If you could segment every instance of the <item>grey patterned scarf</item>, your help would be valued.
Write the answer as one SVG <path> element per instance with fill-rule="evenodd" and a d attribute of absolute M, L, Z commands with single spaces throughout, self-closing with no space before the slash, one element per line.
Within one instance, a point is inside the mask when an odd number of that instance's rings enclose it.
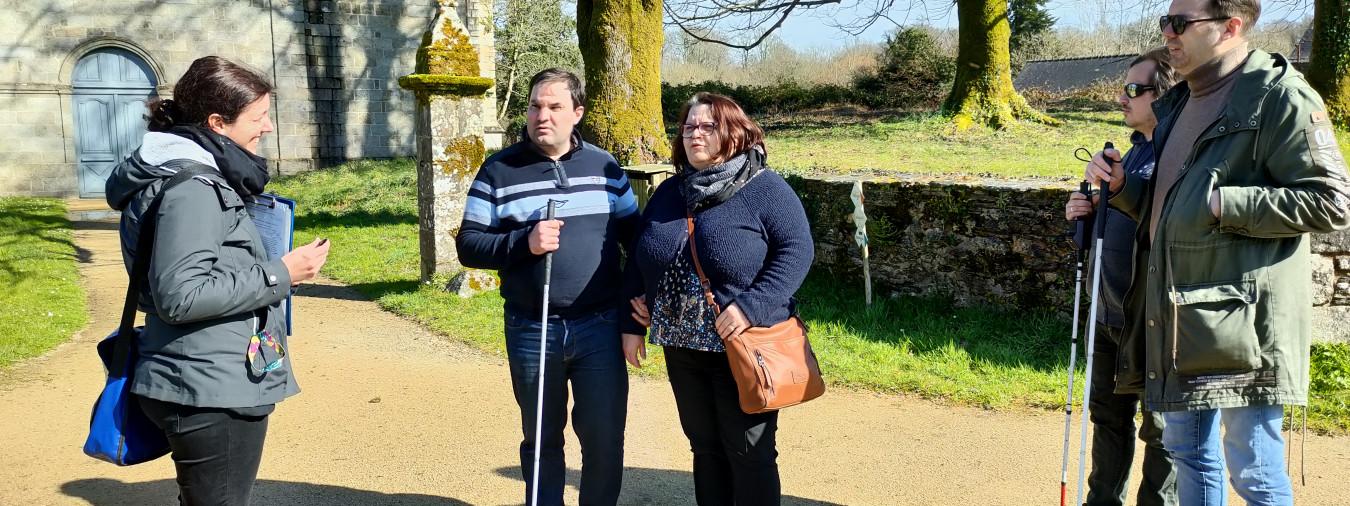
<path fill-rule="evenodd" d="M 721 163 L 699 170 L 686 165 L 681 173 L 682 178 L 681 189 L 688 209 L 695 211 L 722 203 L 729 199 L 754 177 L 765 169 L 765 155 L 758 145 Z"/>

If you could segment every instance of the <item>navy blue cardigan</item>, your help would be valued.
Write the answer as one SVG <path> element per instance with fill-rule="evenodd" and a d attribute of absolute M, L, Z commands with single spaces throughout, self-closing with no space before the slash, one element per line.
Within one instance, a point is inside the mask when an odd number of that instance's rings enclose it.
<path fill-rule="evenodd" d="M 695 213 L 695 239 L 701 265 L 710 282 L 716 303 L 724 308 L 735 302 L 753 326 L 770 326 L 786 320 L 795 312 L 793 296 L 805 279 L 813 259 L 814 247 L 808 222 L 800 200 L 783 178 L 770 170 L 764 170 L 728 200 Z M 687 240 L 686 209 L 680 190 L 683 178 L 676 176 L 665 181 L 652 196 L 644 211 L 630 264 L 625 273 L 625 291 L 628 298 L 645 293 L 649 303 L 655 300 L 657 283 L 676 255 L 682 253 Z M 623 321 L 624 333 L 645 334 L 645 328 L 629 318 Z"/>

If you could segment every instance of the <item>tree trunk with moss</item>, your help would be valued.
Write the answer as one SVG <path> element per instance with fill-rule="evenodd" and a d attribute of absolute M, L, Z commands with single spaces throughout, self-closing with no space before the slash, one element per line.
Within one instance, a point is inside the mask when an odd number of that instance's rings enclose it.
<path fill-rule="evenodd" d="M 585 133 L 590 141 L 614 154 L 620 164 L 628 165 L 652 163 L 670 158 L 670 150 L 662 121 L 660 64 L 664 33 L 662 0 L 577 0 L 577 33 L 585 70 L 587 105 L 582 125 Z"/>
<path fill-rule="evenodd" d="M 1010 28 L 1007 16 L 1007 0 L 956 0 L 959 24 L 959 42 L 956 75 L 951 93 L 943 105 L 944 112 L 952 116 L 952 122 L 957 130 L 964 130 L 980 124 L 999 129 L 1007 128 L 1019 119 L 1023 119 L 1053 124 L 1057 121 L 1035 110 L 1013 89 L 1010 61 Z"/>
<path fill-rule="evenodd" d="M 1316 0 L 1312 47 L 1312 56 L 1307 75 L 1312 86 L 1320 93 L 1326 104 L 1329 115 L 1335 123 L 1342 128 L 1350 127 L 1350 0 Z"/>

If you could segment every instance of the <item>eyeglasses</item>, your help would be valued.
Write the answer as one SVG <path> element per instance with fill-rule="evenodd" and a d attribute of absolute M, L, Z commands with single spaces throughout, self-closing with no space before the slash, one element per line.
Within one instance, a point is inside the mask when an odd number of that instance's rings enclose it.
<path fill-rule="evenodd" d="M 1127 97 L 1132 98 L 1136 98 L 1146 92 L 1158 90 L 1156 86 L 1146 85 L 1135 83 L 1129 83 L 1124 86 L 1124 92 Z"/>
<path fill-rule="evenodd" d="M 684 124 L 681 131 L 682 138 L 693 138 L 695 131 L 700 132 L 706 136 L 710 136 L 715 134 L 715 129 L 717 125 L 715 122 L 704 122 L 697 124 Z"/>
<path fill-rule="evenodd" d="M 1184 15 L 1165 15 L 1160 17 L 1159 22 L 1160 30 L 1165 34 L 1169 25 L 1174 35 L 1181 35 L 1190 24 L 1208 21 L 1225 21 L 1232 18 L 1228 17 L 1215 17 L 1190 20 Z"/>

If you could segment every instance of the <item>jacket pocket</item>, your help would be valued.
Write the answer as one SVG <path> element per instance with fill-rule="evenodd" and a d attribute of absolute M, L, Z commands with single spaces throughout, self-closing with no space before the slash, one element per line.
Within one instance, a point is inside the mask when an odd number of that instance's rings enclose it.
<path fill-rule="evenodd" d="M 1175 368 L 1180 375 L 1195 375 L 1221 373 L 1239 373 L 1255 370 L 1261 366 L 1260 344 L 1255 327 L 1257 294 L 1255 280 L 1244 280 L 1239 282 L 1180 285 L 1175 288 L 1173 301 L 1176 305 Z"/>

